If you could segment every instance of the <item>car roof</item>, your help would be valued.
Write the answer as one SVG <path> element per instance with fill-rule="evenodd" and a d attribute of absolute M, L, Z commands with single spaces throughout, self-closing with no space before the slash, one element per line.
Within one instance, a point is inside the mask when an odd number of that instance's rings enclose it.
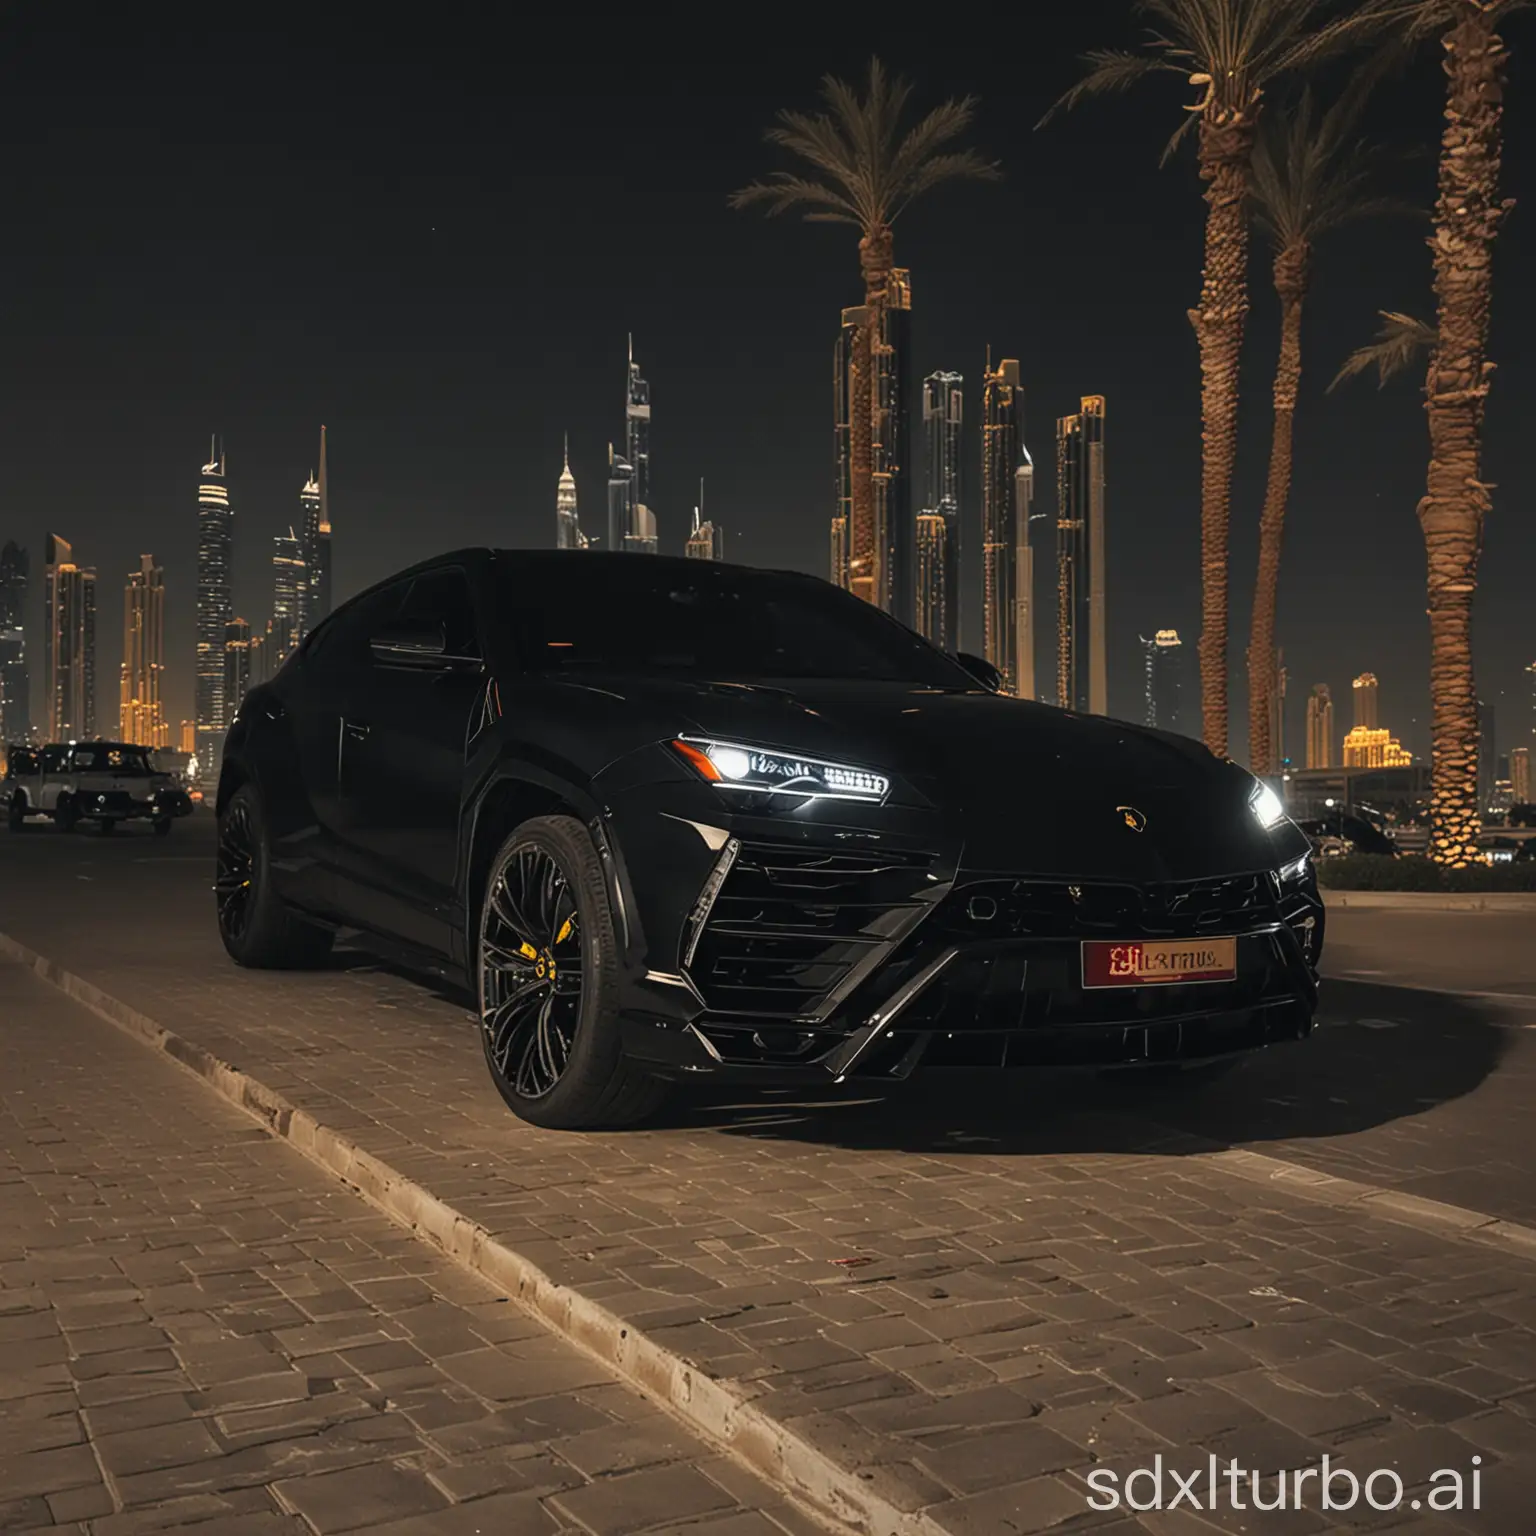
<path fill-rule="evenodd" d="M 69 742 L 49 743 L 49 747 L 66 749 L 83 748 L 128 751 L 148 751 L 153 750 L 140 744 L 95 738 L 89 739 L 77 739 Z"/>

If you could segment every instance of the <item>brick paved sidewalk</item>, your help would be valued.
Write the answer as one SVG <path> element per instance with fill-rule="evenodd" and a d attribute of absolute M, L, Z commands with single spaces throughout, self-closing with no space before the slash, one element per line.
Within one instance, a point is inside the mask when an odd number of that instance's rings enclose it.
<path fill-rule="evenodd" d="M 806 1536 L 820 1528 L 571 1346 L 553 1338 L 484 1283 L 433 1253 L 174 1065 L 11 965 L 0 969 L 0 1532 L 62 1525 L 104 1536 L 143 1536 L 186 1526 L 216 1536 L 355 1531 L 391 1536 L 658 1531 L 700 1536 Z"/>
<path fill-rule="evenodd" d="M 353 956 L 308 976 L 239 973 L 224 960 L 206 912 L 207 890 L 189 867 L 148 862 L 134 873 L 142 918 L 123 917 L 127 879 L 93 854 L 0 907 L 0 925 L 200 1046 L 237 1065 L 459 1210 L 551 1276 L 605 1306 L 841 1463 L 892 1505 L 923 1512 L 954 1536 L 999 1536 L 1065 1525 L 1187 1536 L 1209 1528 L 1259 1530 L 1251 1516 L 1148 1516 L 1140 1528 L 1087 1512 L 1088 1474 L 1166 1458 L 1237 1457 L 1265 1471 L 1341 1456 L 1357 1467 L 1394 1466 L 1412 1488 L 1438 1467 L 1468 1468 L 1481 1455 L 1486 1508 L 1477 1516 L 1397 1516 L 1393 1530 L 1528 1533 L 1536 1489 L 1536 1265 L 1234 1179 L 1128 1119 L 1028 1091 L 948 1119 L 918 1095 L 877 1108 L 771 1102 L 689 1115 L 631 1135 L 563 1136 L 520 1125 L 492 1093 L 464 1004 Z M 1267 1515 L 1261 1529 L 1361 1528 L 1360 1515 Z"/>

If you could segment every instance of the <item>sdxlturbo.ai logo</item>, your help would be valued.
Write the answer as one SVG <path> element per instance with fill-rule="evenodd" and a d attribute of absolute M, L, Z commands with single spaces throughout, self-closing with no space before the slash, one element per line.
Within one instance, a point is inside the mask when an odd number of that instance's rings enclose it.
<path fill-rule="evenodd" d="M 1349 1511 L 1361 1504 L 1380 1512 L 1403 1509 L 1445 1512 L 1481 1509 L 1480 1456 L 1473 1455 L 1471 1472 L 1443 1468 L 1432 1473 L 1424 1495 L 1410 1497 L 1398 1472 L 1385 1467 L 1360 1475 L 1324 1456 L 1320 1465 L 1267 1474 L 1210 1456 L 1207 1465 L 1185 1474 L 1167 1465 L 1159 1452 L 1150 1467 L 1136 1468 L 1123 1477 L 1108 1468 L 1095 1469 L 1085 1477 L 1094 1494 L 1086 1501 L 1095 1512 L 1127 1509 L 1137 1512 L 1172 1510 L 1211 1511 L 1221 1508 L 1267 1512 L 1315 1507 L 1325 1511 Z"/>

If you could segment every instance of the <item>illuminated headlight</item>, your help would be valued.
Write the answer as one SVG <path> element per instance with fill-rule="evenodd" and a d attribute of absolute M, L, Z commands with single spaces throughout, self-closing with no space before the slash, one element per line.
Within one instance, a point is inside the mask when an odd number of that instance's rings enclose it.
<path fill-rule="evenodd" d="M 1284 885 L 1299 882 L 1306 878 L 1310 867 L 1310 855 L 1304 855 L 1281 868 L 1278 873 L 1280 882 Z"/>
<path fill-rule="evenodd" d="M 1262 827 L 1269 831 L 1286 818 L 1284 803 L 1271 787 L 1256 778 L 1249 795 L 1249 806 Z"/>
<path fill-rule="evenodd" d="M 891 789 L 887 776 L 854 766 L 801 757 L 797 755 L 705 739 L 691 738 L 672 741 L 672 747 L 701 777 L 725 789 L 784 796 L 795 799 L 830 798 L 882 804 Z"/>

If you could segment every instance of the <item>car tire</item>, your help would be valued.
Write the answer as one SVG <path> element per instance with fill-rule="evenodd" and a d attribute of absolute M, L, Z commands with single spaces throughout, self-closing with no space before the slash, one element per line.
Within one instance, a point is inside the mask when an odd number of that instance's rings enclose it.
<path fill-rule="evenodd" d="M 19 832 L 24 829 L 26 817 L 26 801 L 19 791 L 12 796 L 8 806 L 8 823 L 10 831 Z"/>
<path fill-rule="evenodd" d="M 173 821 L 167 817 L 153 821 L 153 831 L 156 836 L 163 837 L 168 836 L 172 829 Z"/>
<path fill-rule="evenodd" d="M 56 804 L 54 815 L 55 826 L 60 832 L 69 833 L 73 831 L 77 820 L 76 811 L 72 799 L 67 796 L 61 796 Z"/>
<path fill-rule="evenodd" d="M 483 1046 L 490 1075 L 503 1100 L 521 1119 L 542 1127 L 567 1130 L 614 1129 L 635 1125 L 654 1113 L 666 1097 L 668 1085 L 624 1057 L 618 1012 L 619 946 L 607 881 L 597 848 L 584 826 L 573 817 L 538 816 L 516 828 L 493 857 L 482 893 L 473 964 Z M 515 887 L 521 871 L 544 869 L 562 886 L 546 916 L 552 934 L 526 934 L 506 920 L 507 901 L 497 896 Z M 525 962 L 526 972 L 488 962 L 514 933 L 525 940 L 538 939 L 541 958 Z M 565 1055 L 552 1082 L 532 1081 L 548 1073 L 526 1072 L 529 1051 L 539 1059 L 538 1039 L 547 1021 L 550 1054 Z M 556 964 L 568 981 L 571 966 L 579 966 L 575 994 L 556 985 Z M 543 1001 L 535 997 L 545 959 L 551 963 Z M 535 1000 L 521 1007 L 504 1001 L 507 989 Z M 554 929 L 564 902 L 571 910 L 561 927 Z M 576 929 L 569 939 L 560 937 L 573 917 Z M 499 1006 L 503 1022 L 499 1032 L 491 1016 Z M 544 920 L 536 914 L 526 920 L 537 927 Z M 563 1030 L 557 1016 L 563 1011 L 569 1026 Z M 505 1022 L 509 1014 L 524 1027 Z"/>
<path fill-rule="evenodd" d="M 219 847 L 215 887 L 220 938 L 228 954 L 242 967 L 260 969 L 304 969 L 318 964 L 329 954 L 334 942 L 334 932 L 301 919 L 280 902 L 271 879 L 269 846 L 260 796 L 254 784 L 246 783 L 234 792 L 219 815 Z"/>
<path fill-rule="evenodd" d="M 102 835 L 110 835 L 115 832 L 116 826 L 116 819 L 108 817 L 99 819 L 99 828 Z"/>

